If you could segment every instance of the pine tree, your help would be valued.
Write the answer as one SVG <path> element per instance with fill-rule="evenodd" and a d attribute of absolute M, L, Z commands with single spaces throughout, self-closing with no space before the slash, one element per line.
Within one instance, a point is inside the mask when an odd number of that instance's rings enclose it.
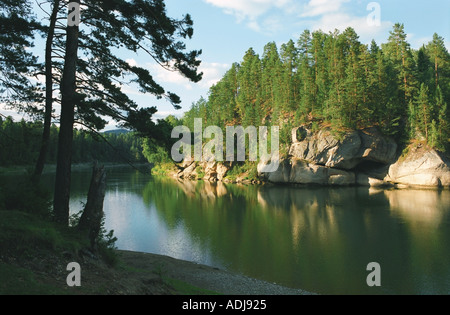
<path fill-rule="evenodd" d="M 0 3 L 0 102 L 14 107 L 20 111 L 31 114 L 35 114 L 37 110 L 35 105 L 41 103 L 43 99 L 39 86 L 30 80 L 31 77 L 42 71 L 42 65 L 38 63 L 38 59 L 28 48 L 34 47 L 33 41 L 38 32 L 43 30 L 42 25 L 36 21 L 32 10 L 32 6 L 30 0 L 2 0 Z"/>
<path fill-rule="evenodd" d="M 346 69 L 344 49 L 345 43 L 344 39 L 339 31 L 336 31 L 327 38 L 326 45 L 327 57 L 329 62 L 328 65 L 330 80 L 328 98 L 326 102 L 327 106 L 327 118 L 337 127 L 345 125 L 346 119 L 348 116 L 347 110 L 345 107 L 345 87 Z"/>
<path fill-rule="evenodd" d="M 408 112 L 409 132 L 409 140 L 415 139 L 416 137 L 418 126 L 417 110 L 416 107 L 415 103 L 412 101 L 410 101 L 408 108 Z"/>
<path fill-rule="evenodd" d="M 361 66 L 360 60 L 361 48 L 361 44 L 355 31 L 351 28 L 347 28 L 342 35 L 345 42 L 345 48 L 347 52 L 346 69 L 345 91 L 344 100 L 344 105 L 346 108 L 347 115 L 345 115 L 344 125 L 347 127 L 356 128 L 358 122 L 361 118 L 363 110 L 359 107 L 365 103 L 365 89 L 364 70 Z M 367 118 L 365 114 L 363 118 Z"/>
<path fill-rule="evenodd" d="M 445 86 L 446 83 L 448 83 L 448 70 L 450 66 L 450 57 L 448 52 L 445 46 L 444 39 L 436 33 L 433 35 L 433 39 L 427 46 L 427 50 L 430 56 L 433 66 L 434 75 L 433 75 L 435 87 L 436 88 L 439 86 Z"/>
<path fill-rule="evenodd" d="M 45 63 L 44 67 L 45 75 L 45 101 L 44 122 L 43 131 L 39 153 L 32 178 L 35 183 L 39 182 L 40 178 L 42 174 L 47 157 L 48 149 L 50 144 L 51 128 L 54 97 L 53 99 L 54 91 L 54 72 L 53 61 L 54 63 L 53 55 L 54 51 L 53 49 L 58 17 L 58 14 L 61 9 L 61 0 L 55 0 L 51 3 L 52 11 L 49 17 L 49 25 L 46 33 L 45 56 Z"/>
<path fill-rule="evenodd" d="M 244 126 L 254 125 L 259 125 L 260 121 L 259 119 L 262 114 L 260 109 L 261 101 L 261 62 L 259 57 L 251 47 L 246 53 L 237 75 L 239 83 L 239 91 L 237 101 L 238 110 Z"/>
<path fill-rule="evenodd" d="M 388 42 L 383 49 L 392 62 L 395 70 L 397 74 L 399 90 L 401 93 L 398 100 L 399 104 L 405 109 L 410 100 L 413 99 L 417 88 L 415 68 L 416 67 L 410 46 L 406 39 L 407 36 L 404 29 L 404 25 L 398 23 L 394 25 L 393 29 L 390 33 L 389 41 Z"/>
<path fill-rule="evenodd" d="M 298 63 L 298 73 L 300 85 L 300 105 L 298 109 L 299 116 L 303 116 L 311 112 L 314 106 L 315 100 L 315 89 L 316 91 L 314 74 L 313 70 L 314 58 L 312 47 L 312 38 L 310 30 L 305 30 L 302 34 L 300 38 L 297 43 L 299 52 Z"/>
<path fill-rule="evenodd" d="M 327 58 L 325 50 L 325 43 L 328 37 L 329 36 L 321 31 L 316 31 L 312 33 L 312 45 L 313 63 L 312 67 L 314 76 L 314 81 L 313 90 L 314 94 L 311 112 L 312 116 L 321 116 L 323 111 L 323 105 L 327 97 L 329 86 L 329 80 L 328 78 L 329 70 L 327 67 Z"/>
<path fill-rule="evenodd" d="M 418 117 L 419 119 L 419 123 L 420 129 L 423 133 L 427 142 L 430 140 L 430 135 L 431 123 L 433 119 L 431 102 L 430 101 L 429 88 L 423 83 L 422 83 L 416 102 L 417 109 L 419 113 Z"/>
<path fill-rule="evenodd" d="M 64 55 L 64 66 L 61 84 L 61 114 L 55 187 L 54 210 L 57 221 L 67 223 L 69 211 L 71 162 L 74 124 L 76 120 L 93 129 L 102 129 L 106 122 L 101 116 L 108 116 L 121 123 L 123 127 L 138 131 L 151 137 L 158 137 L 156 125 L 151 118 L 156 111 L 154 107 L 140 108 L 123 92 L 118 82 L 124 83 L 123 78 L 129 78 L 140 87 L 141 92 L 148 93 L 160 98 L 164 97 L 178 109 L 181 99 L 175 94 L 167 91 L 155 81 L 147 69 L 131 65 L 113 53 L 113 49 L 125 49 L 131 53 L 144 52 L 164 67 L 177 71 L 193 82 L 198 82 L 202 76 L 198 71 L 200 51 L 187 52 L 183 40 L 192 37 L 193 32 L 191 16 L 187 15 L 181 20 L 172 19 L 167 16 L 164 1 L 129 1 L 123 0 L 113 1 L 75 0 L 74 3 L 87 6 L 83 13 L 83 29 L 76 25 L 66 27 L 66 33 Z M 84 54 L 84 58 L 79 58 L 79 52 Z M 87 75 L 80 78 L 77 74 Z"/>
<path fill-rule="evenodd" d="M 298 87 L 299 85 L 297 73 L 297 65 L 298 53 L 297 49 L 293 40 L 291 40 L 287 43 L 282 45 L 280 49 L 280 56 L 282 64 L 282 74 L 281 83 L 280 83 L 282 92 L 281 99 L 282 104 L 285 104 L 285 110 L 289 112 L 294 112 L 298 103 L 299 96 Z"/>
<path fill-rule="evenodd" d="M 417 55 L 417 64 L 418 80 L 420 84 L 424 83 L 431 88 L 434 84 L 433 75 L 433 70 L 431 62 L 426 50 L 425 46 L 423 46 L 418 50 Z"/>
<path fill-rule="evenodd" d="M 449 115 L 447 103 L 444 99 L 442 91 L 438 85 L 436 93 L 436 98 L 437 122 L 438 127 L 437 134 L 437 147 L 443 151 L 447 151 L 449 147 L 450 135 L 450 130 Z"/>
<path fill-rule="evenodd" d="M 276 111 L 274 112 L 284 111 L 287 107 L 281 102 L 282 87 L 281 83 L 282 75 L 282 65 L 276 44 L 272 42 L 264 46 L 264 53 L 261 60 L 262 67 L 261 80 L 261 102 L 265 105 L 261 108 L 266 112 Z"/>

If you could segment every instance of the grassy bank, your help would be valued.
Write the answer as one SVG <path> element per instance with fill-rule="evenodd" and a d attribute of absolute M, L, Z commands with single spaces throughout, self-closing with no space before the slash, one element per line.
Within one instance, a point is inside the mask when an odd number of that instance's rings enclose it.
<path fill-rule="evenodd" d="M 257 162 L 234 162 L 230 168 L 228 165 L 228 169 L 223 179 L 223 182 L 228 183 L 254 183 L 260 181 L 257 170 Z M 166 177 L 177 177 L 177 174 L 182 170 L 181 166 L 177 167 L 174 163 L 166 163 L 156 164 L 151 171 L 152 175 Z M 205 169 L 205 165 L 201 163 L 195 162 L 196 163 L 195 167 L 191 173 L 186 176 L 192 180 L 210 180 L 211 176 L 211 170 L 209 175 L 207 169 Z M 214 176 L 213 174 L 212 178 L 216 179 L 217 175 Z M 215 170 L 212 173 L 215 174 Z"/>
<path fill-rule="evenodd" d="M 111 250 L 110 255 L 114 255 L 115 259 L 106 261 L 101 255 L 93 255 L 88 249 L 88 241 L 80 237 L 76 230 L 60 226 L 34 215 L 25 212 L 0 210 L 0 295 L 48 295 L 73 294 L 77 295 L 94 294 L 162 294 L 166 295 L 189 294 L 215 294 L 214 292 L 202 289 L 180 280 L 167 277 L 164 271 L 164 266 L 153 267 L 149 269 L 132 267 L 116 250 Z M 66 279 L 70 271 L 65 270 L 70 262 L 78 262 L 81 267 L 82 286 L 73 288 L 67 286 Z"/>

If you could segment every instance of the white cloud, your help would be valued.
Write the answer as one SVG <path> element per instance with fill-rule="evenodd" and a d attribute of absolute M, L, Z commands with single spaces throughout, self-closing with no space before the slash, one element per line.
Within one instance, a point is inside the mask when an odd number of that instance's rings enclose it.
<path fill-rule="evenodd" d="M 213 85 L 220 81 L 225 73 L 230 67 L 230 65 L 226 64 L 216 63 L 212 63 L 204 62 L 200 67 L 200 71 L 204 73 L 202 81 L 200 83 L 201 86 L 205 88 L 209 88 Z"/>
<path fill-rule="evenodd" d="M 137 65 L 137 61 L 132 58 L 130 59 L 126 59 L 126 62 L 132 67 L 138 66 Z"/>
<path fill-rule="evenodd" d="M 382 20 L 382 11 L 377 12 L 377 8 L 372 6 L 367 2 L 358 1 L 359 10 L 365 13 L 357 15 L 350 10 L 351 8 L 355 9 L 355 6 L 350 6 L 351 0 L 309 0 L 301 9 L 299 17 L 303 19 L 303 26 L 307 26 L 310 30 L 321 30 L 325 32 L 332 32 L 337 29 L 342 32 L 348 27 L 353 27 L 363 43 L 369 43 L 373 38 L 378 42 L 385 40 L 385 35 L 388 29 L 392 28 L 393 22 Z"/>
<path fill-rule="evenodd" d="M 288 8 L 292 4 L 292 0 L 203 0 L 208 3 L 223 9 L 227 14 L 232 14 L 236 16 L 241 20 L 246 17 L 255 18 L 275 8 L 284 9 Z"/>
<path fill-rule="evenodd" d="M 19 113 L 14 109 L 4 103 L 0 103 L 0 118 L 5 119 L 5 117 L 11 116 L 12 118 L 15 122 L 20 121 L 23 119 L 28 120 L 30 119 L 30 116 L 24 113 Z"/>
<path fill-rule="evenodd" d="M 155 79 L 159 84 L 166 83 L 170 83 L 178 85 L 182 85 L 185 89 L 190 90 L 192 89 L 191 82 L 177 71 L 169 70 L 173 65 L 169 65 L 166 69 L 157 64 L 147 64 L 147 66 L 150 70 L 151 74 L 155 77 Z"/>
<path fill-rule="evenodd" d="M 431 41 L 433 37 L 431 36 L 421 37 L 417 37 L 416 34 L 412 33 L 408 33 L 407 36 L 407 40 L 410 44 L 413 49 L 418 49 L 423 46 L 421 45 L 426 45 Z"/>
<path fill-rule="evenodd" d="M 230 65 L 218 63 L 202 62 L 199 68 L 199 72 L 203 72 L 203 79 L 198 83 L 197 83 L 199 87 L 207 89 L 218 82 L 223 76 L 225 72 L 229 69 Z M 147 66 L 149 67 L 151 72 L 159 83 L 170 83 L 182 86 L 187 90 L 191 90 L 194 88 L 194 84 L 178 72 L 176 71 L 169 71 L 156 64 L 152 64 Z"/>
<path fill-rule="evenodd" d="M 331 13 L 335 13 L 342 10 L 342 4 L 351 1 L 349 0 L 310 0 L 303 8 L 303 12 L 299 15 L 302 17 L 314 17 L 322 15 Z"/>
<path fill-rule="evenodd" d="M 294 9 L 298 5 L 292 0 L 205 0 L 203 1 L 222 9 L 227 14 L 233 15 L 237 18 L 237 22 L 241 23 L 245 21 L 247 27 L 257 32 L 268 34 L 272 34 L 281 29 L 280 19 L 274 16 L 280 12 L 276 10 L 282 10 L 284 14 L 291 14 L 295 11 Z M 265 14 L 270 14 L 270 16 L 265 18 L 262 22 L 258 20 Z"/>
<path fill-rule="evenodd" d="M 361 42 L 369 43 L 372 39 L 381 40 L 379 37 L 385 34 L 387 30 L 391 28 L 393 24 L 388 21 L 381 21 L 380 26 L 375 26 L 370 24 L 367 20 L 367 16 L 359 17 L 350 15 L 350 14 L 344 12 L 342 13 L 331 13 L 323 15 L 320 19 L 312 23 L 312 30 L 321 30 L 325 32 L 332 32 L 336 29 L 343 31 L 348 27 L 354 28 L 356 32 L 360 37 Z"/>

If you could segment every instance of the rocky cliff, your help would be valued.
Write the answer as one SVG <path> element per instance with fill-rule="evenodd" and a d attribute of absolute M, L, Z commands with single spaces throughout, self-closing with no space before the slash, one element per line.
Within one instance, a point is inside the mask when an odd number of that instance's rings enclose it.
<path fill-rule="evenodd" d="M 275 183 L 314 184 L 338 186 L 351 185 L 376 186 L 391 186 L 406 187 L 413 186 L 436 187 L 450 187 L 450 161 L 442 154 L 434 150 L 418 145 L 413 145 L 406 154 L 399 156 L 397 144 L 394 140 L 384 136 L 375 128 L 346 132 L 339 138 L 327 128 L 315 133 L 305 127 L 294 128 L 292 135 L 292 145 L 290 149 L 288 158 L 281 161 L 280 166 L 276 172 L 270 173 L 259 172 L 260 176 L 266 180 Z M 258 166 L 258 170 L 262 170 L 265 162 L 263 160 Z"/>
<path fill-rule="evenodd" d="M 333 134 L 330 129 L 324 129 L 315 133 L 305 127 L 299 127 L 292 130 L 292 143 L 288 157 L 282 161 L 277 172 L 269 173 L 259 172 L 260 176 L 270 182 L 277 183 L 308 184 L 330 185 L 337 186 L 361 184 L 366 185 L 388 185 L 383 180 L 383 168 L 394 162 L 397 150 L 397 144 L 391 139 L 385 137 L 375 128 L 344 133 L 340 138 Z M 263 170 L 264 161 L 258 165 L 258 170 Z"/>
<path fill-rule="evenodd" d="M 398 185 L 415 186 L 448 187 L 450 187 L 450 160 L 441 153 L 419 145 L 410 147 L 408 153 L 401 157 L 389 167 L 388 172 L 384 180 Z"/>
<path fill-rule="evenodd" d="M 351 185 L 372 186 L 391 186 L 404 187 L 415 186 L 438 187 L 450 187 L 450 161 L 442 154 L 434 150 L 419 145 L 411 146 L 406 154 L 399 156 L 397 143 L 392 139 L 384 136 L 375 128 L 346 132 L 337 137 L 330 129 L 325 129 L 315 132 L 303 126 L 292 130 L 292 144 L 287 157 L 281 160 L 276 172 L 264 172 L 265 167 L 271 161 L 261 161 L 257 167 L 259 180 L 280 184 L 291 184 L 345 186 Z M 211 157 L 200 163 L 190 160 L 183 161 L 179 171 L 174 176 L 178 178 L 191 179 L 201 179 L 209 181 L 250 182 L 245 173 L 232 179 L 226 175 L 234 165 L 230 163 L 217 163 Z"/>

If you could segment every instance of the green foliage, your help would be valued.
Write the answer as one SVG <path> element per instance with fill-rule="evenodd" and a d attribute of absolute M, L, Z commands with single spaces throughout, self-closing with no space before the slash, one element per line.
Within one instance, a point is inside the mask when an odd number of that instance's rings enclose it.
<path fill-rule="evenodd" d="M 395 24 L 386 43 L 380 46 L 374 41 L 369 45 L 362 44 L 354 29 L 348 28 L 343 32 L 304 31 L 296 43 L 291 40 L 278 50 L 275 43 L 269 43 L 265 46 L 261 59 L 252 47 L 246 52 L 242 62 L 234 64 L 224 77 L 211 89 L 207 99 L 203 98 L 186 113 L 183 119 L 190 129 L 194 118 L 201 118 L 204 124 L 217 125 L 223 128 L 229 125 L 280 126 L 281 144 L 287 146 L 291 140 L 289 128 L 312 123 L 316 131 L 323 125 L 331 125 L 336 132 L 377 126 L 387 135 L 392 136 L 399 142 L 405 143 L 424 133 L 433 134 L 433 146 L 442 150 L 449 145 L 449 115 L 447 107 L 450 101 L 450 55 L 446 49 L 443 38 L 435 34 L 431 42 L 417 51 L 412 49 L 406 39 L 406 32 L 403 24 Z"/>
<path fill-rule="evenodd" d="M 114 245 L 118 239 L 114 235 L 114 230 L 107 231 L 105 228 L 105 222 L 103 217 L 101 226 L 101 230 L 97 238 L 97 245 L 99 253 L 103 259 L 104 262 L 111 266 L 115 266 L 118 261 L 116 250 L 118 248 Z"/>
<path fill-rule="evenodd" d="M 257 163 L 255 162 L 245 161 L 247 162 L 238 162 L 234 164 L 233 165 L 231 169 L 227 172 L 226 178 L 230 180 L 234 181 L 240 176 L 244 174 L 246 174 L 244 178 L 242 179 L 251 181 L 254 180 L 258 180 Z"/>
<path fill-rule="evenodd" d="M 172 163 L 166 163 L 164 164 L 158 164 L 154 165 L 151 171 L 151 174 L 154 176 L 167 176 L 173 169 L 174 171 L 174 164 Z"/>
<path fill-rule="evenodd" d="M 110 132 L 103 134 L 102 137 L 96 134 L 83 130 L 74 130 L 72 159 L 73 163 L 89 163 L 95 160 L 104 163 L 141 163 L 146 161 L 142 151 L 142 139 L 131 132 L 124 131 Z M 15 122 L 9 117 L 0 124 L 0 166 L 31 165 L 35 163 L 38 156 L 39 149 L 42 133 L 42 124 L 38 122 L 27 122 L 23 120 L 19 122 Z M 51 164 L 56 163 L 58 136 L 58 129 L 54 124 L 51 129 L 49 147 L 47 157 L 47 163 Z"/>
<path fill-rule="evenodd" d="M 196 171 L 198 179 L 201 179 L 205 177 L 205 173 L 202 167 L 200 166 L 199 165 L 196 169 Z"/>
<path fill-rule="evenodd" d="M 20 110 L 29 113 L 33 113 L 35 109 L 34 104 L 42 101 L 42 94 L 39 88 L 39 83 L 34 83 L 30 78 L 40 71 L 42 71 L 42 65 L 38 63 L 38 58 L 33 54 L 29 48 L 34 47 L 33 41 L 37 30 L 42 30 L 42 26 L 37 21 L 33 12 L 32 1 L 26 0 L 18 0 L 16 1 L 4 0 L 0 2 L 0 102 L 15 106 Z"/>
<path fill-rule="evenodd" d="M 183 125 L 183 121 L 178 119 L 174 116 L 170 115 L 166 119 L 158 121 L 159 131 L 158 136 L 150 138 L 148 137 L 144 138 L 141 145 L 142 149 L 142 153 L 146 160 L 150 163 L 158 165 L 165 164 L 169 164 L 173 162 L 169 154 L 171 148 L 175 141 L 171 138 L 172 128 Z M 193 120 L 191 123 L 193 124 Z"/>
<path fill-rule="evenodd" d="M 171 160 L 167 151 L 162 147 L 156 145 L 149 139 L 144 139 L 142 146 L 143 150 L 143 154 L 149 163 L 157 164 L 162 164 L 170 162 Z"/>
<path fill-rule="evenodd" d="M 110 266 L 114 266 L 118 262 L 118 258 L 115 250 L 117 249 L 115 245 L 117 239 L 114 235 L 114 230 L 107 231 L 105 227 L 105 217 L 103 217 L 101 223 L 99 232 L 97 236 L 96 243 L 98 252 L 103 259 L 104 262 Z M 72 214 L 69 218 L 69 226 L 76 231 L 83 211 L 80 212 Z"/>

